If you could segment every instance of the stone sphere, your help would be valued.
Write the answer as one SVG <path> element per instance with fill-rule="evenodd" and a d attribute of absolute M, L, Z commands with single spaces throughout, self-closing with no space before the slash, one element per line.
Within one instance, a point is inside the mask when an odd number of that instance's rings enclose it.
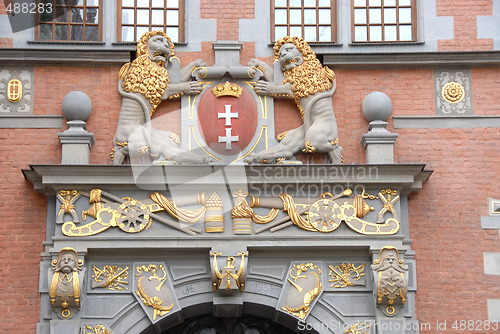
<path fill-rule="evenodd" d="M 377 120 L 384 121 L 388 119 L 391 113 L 392 107 L 391 101 L 387 95 L 381 92 L 371 92 L 364 100 L 362 106 L 363 113 L 366 119 L 371 122 Z"/>
<path fill-rule="evenodd" d="M 72 91 L 63 98 L 62 105 L 62 111 L 66 119 L 70 121 L 80 120 L 81 121 L 86 121 L 90 116 L 92 108 L 91 101 L 90 97 L 85 93 L 81 91 Z"/>

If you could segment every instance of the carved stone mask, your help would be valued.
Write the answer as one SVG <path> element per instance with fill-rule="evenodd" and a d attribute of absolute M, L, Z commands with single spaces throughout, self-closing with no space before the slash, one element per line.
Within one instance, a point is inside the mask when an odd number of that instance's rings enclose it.
<path fill-rule="evenodd" d="M 303 63 L 303 58 L 302 54 L 293 43 L 287 43 L 282 45 L 279 51 L 278 57 L 281 67 L 281 69 L 287 71 L 299 66 Z"/>
<path fill-rule="evenodd" d="M 53 261 L 52 266 L 54 267 L 51 269 L 55 272 L 61 272 L 65 274 L 68 274 L 74 271 L 80 270 L 80 268 L 83 264 L 83 260 L 79 260 L 75 250 L 66 248 L 59 253 L 58 259 Z"/>
<path fill-rule="evenodd" d="M 71 272 L 76 268 L 76 264 L 74 259 L 70 254 L 66 254 L 68 255 L 63 256 L 60 263 L 61 272 L 67 274 Z"/>

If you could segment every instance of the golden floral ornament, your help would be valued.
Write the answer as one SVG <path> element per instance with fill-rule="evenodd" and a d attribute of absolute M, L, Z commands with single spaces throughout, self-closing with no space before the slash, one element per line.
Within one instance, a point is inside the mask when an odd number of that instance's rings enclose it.
<path fill-rule="evenodd" d="M 442 91 L 442 95 L 445 100 L 450 103 L 457 103 L 461 101 L 462 101 L 465 96 L 465 92 L 464 87 L 460 84 L 456 82 L 449 82 L 443 87 Z"/>
<path fill-rule="evenodd" d="M 242 88 L 235 83 L 232 86 L 227 80 L 224 85 L 220 84 L 213 88 L 212 91 L 213 93 L 217 98 L 223 96 L 231 96 L 239 98 L 242 94 Z"/>

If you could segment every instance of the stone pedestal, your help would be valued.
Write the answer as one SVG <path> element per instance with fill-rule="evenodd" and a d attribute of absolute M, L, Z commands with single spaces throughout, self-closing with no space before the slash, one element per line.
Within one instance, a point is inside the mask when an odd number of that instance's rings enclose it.
<path fill-rule="evenodd" d="M 213 47 L 215 55 L 215 66 L 226 66 L 224 67 L 233 66 L 240 66 L 240 54 L 242 47 L 242 43 L 234 41 L 221 41 L 219 42 L 214 42 Z"/>
<path fill-rule="evenodd" d="M 362 107 L 364 116 L 369 122 L 369 131 L 367 134 L 363 134 L 361 142 L 366 151 L 366 164 L 394 164 L 394 144 L 399 134 L 389 132 L 386 128 L 388 124 L 385 120 L 388 119 L 391 113 L 392 107 L 391 101 L 387 95 L 381 92 L 372 92 L 364 99 Z"/>
<path fill-rule="evenodd" d="M 86 122 L 78 120 L 74 120 L 72 121 L 67 121 L 68 129 L 62 133 L 58 133 L 59 140 L 62 145 L 62 149 L 61 164 L 68 164 L 72 165 L 85 164 L 90 164 L 90 150 L 95 141 L 94 134 L 86 131 Z"/>
<path fill-rule="evenodd" d="M 399 134 L 389 132 L 391 131 L 386 130 L 387 122 L 378 120 L 370 122 L 368 134 L 363 134 L 361 142 L 366 151 L 366 164 L 394 164 L 394 145 Z"/>

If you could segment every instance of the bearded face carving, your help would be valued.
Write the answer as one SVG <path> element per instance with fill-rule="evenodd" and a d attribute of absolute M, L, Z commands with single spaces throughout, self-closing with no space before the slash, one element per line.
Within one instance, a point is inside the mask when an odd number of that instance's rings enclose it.
<path fill-rule="evenodd" d="M 394 247 L 386 246 L 380 251 L 378 259 L 374 261 L 373 270 L 378 273 L 377 301 L 377 305 L 383 306 L 382 309 L 383 313 L 388 316 L 396 316 L 396 310 L 395 305 L 399 305 L 404 306 L 406 301 L 407 287 L 405 279 L 405 274 L 408 270 L 408 266 L 404 264 L 404 261 L 399 259 L 399 253 Z"/>
<path fill-rule="evenodd" d="M 49 272 L 49 280 L 51 283 L 49 293 L 50 301 L 53 308 L 61 319 L 71 318 L 74 314 L 74 312 L 80 308 L 80 301 L 81 291 L 80 287 L 82 283 L 83 275 L 79 275 L 79 272 L 82 271 L 83 264 L 83 260 L 78 259 L 77 251 L 72 248 L 66 247 L 59 252 L 58 259 L 53 261 L 51 270 Z M 50 277 L 51 273 L 53 274 L 51 280 Z"/>

